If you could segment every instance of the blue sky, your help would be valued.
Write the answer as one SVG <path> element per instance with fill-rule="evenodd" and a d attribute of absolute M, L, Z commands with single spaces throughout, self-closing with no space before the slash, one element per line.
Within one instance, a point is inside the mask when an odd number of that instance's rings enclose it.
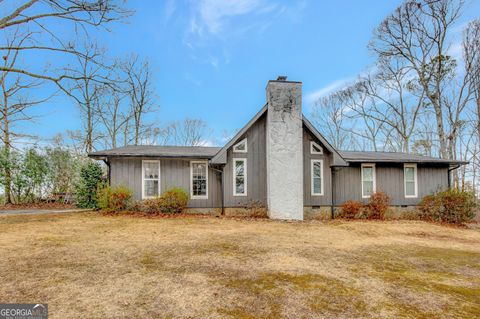
<path fill-rule="evenodd" d="M 204 119 L 213 130 L 209 140 L 216 144 L 222 143 L 222 131 L 232 132 L 242 127 L 265 103 L 265 83 L 279 75 L 287 75 L 289 79 L 303 81 L 304 111 L 308 116 L 313 99 L 334 89 L 354 77 L 373 64 L 373 59 L 366 47 L 374 28 L 401 2 L 378 0 L 310 1 L 240 0 L 236 1 L 216 0 L 185 1 L 179 0 L 153 1 L 129 1 L 128 6 L 137 12 L 127 22 L 114 25 L 111 32 L 95 35 L 101 45 L 107 48 L 110 56 L 124 56 L 130 53 L 136 53 L 150 61 L 153 70 L 159 111 L 150 116 L 150 120 L 163 124 L 188 117 Z M 27 128 L 44 137 L 51 137 L 68 129 L 80 129 L 77 110 L 69 99 L 57 98 L 41 108 L 43 116 Z M 479 2 L 470 2 L 467 13 L 480 12 Z"/>

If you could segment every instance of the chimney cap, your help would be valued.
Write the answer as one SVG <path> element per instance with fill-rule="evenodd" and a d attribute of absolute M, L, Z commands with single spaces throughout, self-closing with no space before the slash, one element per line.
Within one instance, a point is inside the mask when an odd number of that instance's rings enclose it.
<path fill-rule="evenodd" d="M 287 80 L 287 76 L 285 75 L 280 75 L 277 77 L 277 81 L 286 81 Z"/>

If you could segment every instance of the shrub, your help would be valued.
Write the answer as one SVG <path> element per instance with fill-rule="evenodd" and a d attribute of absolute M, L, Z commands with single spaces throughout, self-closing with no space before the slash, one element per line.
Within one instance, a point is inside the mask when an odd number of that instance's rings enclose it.
<path fill-rule="evenodd" d="M 75 186 L 75 197 L 77 206 L 81 208 L 98 208 L 97 197 L 97 192 L 99 188 L 100 184 L 102 180 L 102 171 L 101 166 L 97 163 L 90 161 L 82 166 L 80 170 L 80 179 Z"/>
<path fill-rule="evenodd" d="M 472 220 L 475 216 L 476 202 L 474 193 L 462 191 L 457 189 L 450 189 L 438 193 L 434 195 L 428 195 L 423 198 L 419 206 L 420 212 L 420 218 L 425 220 L 439 222 L 443 222 L 457 224 L 463 224 Z"/>
<path fill-rule="evenodd" d="M 341 210 L 340 217 L 350 219 L 352 219 L 356 217 L 364 210 L 364 206 L 361 202 L 353 200 L 346 200 L 341 206 Z"/>
<path fill-rule="evenodd" d="M 370 197 L 369 201 L 365 207 L 366 214 L 368 219 L 378 219 L 382 220 L 385 218 L 385 214 L 388 209 L 390 202 L 390 197 L 386 194 L 382 192 L 374 192 Z"/>
<path fill-rule="evenodd" d="M 180 188 L 171 188 L 165 192 L 162 196 L 150 199 L 143 200 L 134 207 L 142 212 L 150 214 L 160 214 L 158 213 L 170 214 L 181 213 L 186 207 L 188 203 L 189 197 L 188 193 L 184 190 Z"/>
<path fill-rule="evenodd" d="M 124 186 L 119 186 L 112 188 L 109 186 L 104 186 L 99 189 L 97 196 L 97 203 L 99 208 L 105 211 L 110 212 L 116 212 L 124 210 L 127 208 L 128 204 L 132 197 L 132 191 Z"/>
<path fill-rule="evenodd" d="M 184 189 L 180 188 L 171 188 L 164 193 L 160 198 L 161 199 L 160 206 L 160 211 L 163 213 L 181 213 L 186 207 L 188 203 L 189 197 L 188 193 Z"/>

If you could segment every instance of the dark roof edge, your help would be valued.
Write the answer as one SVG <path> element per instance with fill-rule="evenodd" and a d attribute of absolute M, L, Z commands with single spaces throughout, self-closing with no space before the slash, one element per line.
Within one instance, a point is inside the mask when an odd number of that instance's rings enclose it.
<path fill-rule="evenodd" d="M 307 116 L 303 115 L 303 122 L 308 129 L 314 134 L 316 138 L 320 140 L 321 143 L 325 145 L 328 150 L 333 154 L 334 158 L 333 164 L 330 166 L 348 166 L 348 161 L 345 160 L 341 155 L 323 136 L 315 127 L 306 117 Z M 339 161 L 334 161 L 337 160 Z"/>
<path fill-rule="evenodd" d="M 145 157 L 166 158 L 195 158 L 206 159 L 210 159 L 214 156 L 210 155 L 200 155 L 202 154 L 196 155 L 166 155 L 144 154 L 107 154 L 103 153 L 99 154 L 93 153 L 86 155 L 91 158 L 97 158 L 99 159 L 107 157 Z"/>
<path fill-rule="evenodd" d="M 467 161 L 450 160 L 438 159 L 348 159 L 347 157 L 346 161 L 350 163 L 420 163 L 443 164 L 449 164 L 466 165 L 470 163 Z M 391 152 L 394 153 L 396 152 Z"/>
<path fill-rule="evenodd" d="M 225 153 L 228 149 L 230 147 L 234 144 L 236 140 L 246 133 L 247 130 L 266 112 L 267 108 L 267 104 L 265 104 L 260 111 L 255 114 L 247 124 L 232 137 L 226 145 L 219 150 L 216 155 L 212 157 L 211 162 L 213 164 L 224 164 L 227 162 L 222 159 L 222 158 Z"/>

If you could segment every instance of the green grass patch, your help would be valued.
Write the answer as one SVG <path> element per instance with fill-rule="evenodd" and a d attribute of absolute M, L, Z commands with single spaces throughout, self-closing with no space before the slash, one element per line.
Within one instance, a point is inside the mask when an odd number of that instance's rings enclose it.
<path fill-rule="evenodd" d="M 352 286 L 347 285 L 340 280 L 317 274 L 293 274 L 281 272 L 264 273 L 252 278 L 244 278 L 228 279 L 223 283 L 226 287 L 247 295 L 264 300 L 269 306 L 269 310 L 266 314 L 252 313 L 247 309 L 238 307 L 231 309 L 220 309 L 220 313 L 229 314 L 233 317 L 248 318 L 276 318 L 281 317 L 284 300 L 290 296 L 295 295 L 303 300 L 302 302 L 308 305 L 313 313 L 329 315 L 339 314 L 348 312 L 355 316 L 359 316 L 365 314 L 367 306 L 363 300 L 360 291 Z"/>

